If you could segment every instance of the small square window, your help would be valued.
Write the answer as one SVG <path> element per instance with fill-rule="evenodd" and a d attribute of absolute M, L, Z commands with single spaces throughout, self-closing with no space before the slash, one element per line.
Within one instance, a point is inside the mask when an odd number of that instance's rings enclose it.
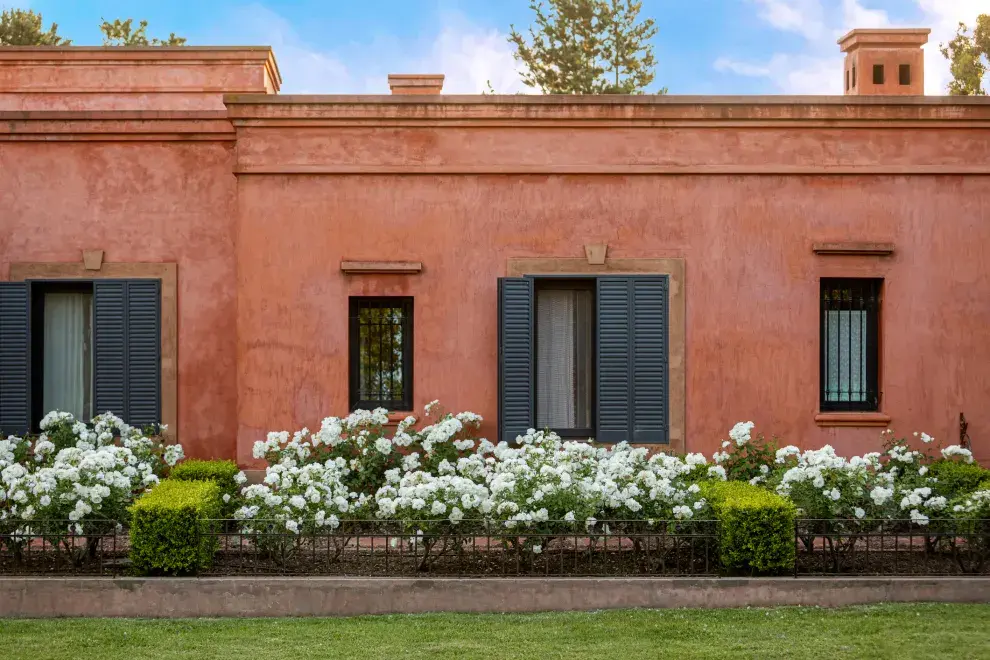
<path fill-rule="evenodd" d="M 879 407 L 879 327 L 881 279 L 847 278 L 847 279 L 821 279 L 820 356 L 820 380 L 821 386 L 820 409 L 824 411 L 877 411 Z"/>
<path fill-rule="evenodd" d="M 885 81 L 884 66 L 885 65 L 879 64 L 873 66 L 873 84 L 878 85 L 883 85 Z"/>
<path fill-rule="evenodd" d="M 413 298 L 409 297 L 350 297 L 349 359 L 350 401 L 351 409 L 372 409 L 381 407 L 391 410 L 407 411 L 412 409 Z"/>
<path fill-rule="evenodd" d="M 911 84 L 911 66 L 908 64 L 900 64 L 899 67 L 899 84 L 903 86 L 907 86 Z"/>

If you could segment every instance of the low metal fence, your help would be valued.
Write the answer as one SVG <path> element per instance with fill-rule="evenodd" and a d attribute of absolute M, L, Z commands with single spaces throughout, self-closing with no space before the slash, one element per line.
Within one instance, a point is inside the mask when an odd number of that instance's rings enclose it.
<path fill-rule="evenodd" d="M 794 575 L 910 575 L 921 576 L 990 574 L 990 519 L 970 520 L 933 519 L 924 525 L 918 525 L 909 520 L 803 520 L 796 521 L 795 534 L 796 556 Z"/>
<path fill-rule="evenodd" d="M 204 522 L 203 533 L 212 538 L 215 550 L 212 565 L 200 575 L 283 575 L 500 577 L 505 576 L 592 576 L 637 577 L 711 576 L 723 573 L 718 559 L 719 525 L 715 520 L 669 521 L 600 521 L 590 528 L 583 523 L 551 522 L 509 529 L 502 523 L 462 520 L 457 526 L 447 521 L 404 522 L 372 520 L 343 521 L 336 527 L 306 523 L 296 533 L 277 520 L 213 520 Z M 924 527 L 907 520 L 797 520 L 794 532 L 795 556 L 793 576 L 826 575 L 990 575 L 990 521 L 931 520 Z M 111 520 L 63 521 L 0 521 L 0 575 L 50 574 L 123 575 L 130 573 L 129 540 L 126 528 Z"/>
<path fill-rule="evenodd" d="M 465 520 L 455 525 L 447 521 L 421 521 L 413 524 L 388 521 L 346 521 L 334 529 L 309 527 L 298 534 L 287 532 L 283 522 L 253 520 L 248 528 L 227 527 L 225 521 L 214 521 L 213 527 L 218 547 L 210 574 L 294 574 L 359 576 L 420 576 L 425 575 L 462 577 L 537 576 L 682 576 L 716 574 L 717 525 L 715 521 L 601 521 L 589 529 L 583 523 L 553 522 L 509 529 L 502 524 Z"/>
<path fill-rule="evenodd" d="M 129 564 L 129 541 L 124 527 L 115 520 L 88 520 L 81 522 L 65 520 L 24 521 L 17 520 L 0 520 L 0 574 L 80 574 L 111 575 L 125 572 Z"/>

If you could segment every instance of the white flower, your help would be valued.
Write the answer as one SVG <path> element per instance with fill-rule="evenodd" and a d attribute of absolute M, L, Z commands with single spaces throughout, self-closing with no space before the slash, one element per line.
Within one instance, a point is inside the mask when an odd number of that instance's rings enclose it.
<path fill-rule="evenodd" d="M 865 510 L 859 507 L 855 507 L 854 510 L 854 514 L 856 518 L 860 519 L 864 518 L 865 514 Z"/>
<path fill-rule="evenodd" d="M 709 476 L 716 476 L 723 481 L 726 480 L 726 472 L 723 466 L 718 465 L 709 467 L 707 472 Z"/>
<path fill-rule="evenodd" d="M 532 551 L 534 554 L 538 554 L 542 553 L 543 550 L 542 545 L 538 544 L 533 546 Z"/>
<path fill-rule="evenodd" d="M 934 440 L 934 438 L 926 433 L 922 432 L 921 435 L 921 441 L 927 444 L 930 443 Z"/>
<path fill-rule="evenodd" d="M 921 513 L 916 509 L 912 509 L 910 513 L 910 517 L 912 521 L 917 524 L 923 526 L 929 524 L 929 517 Z"/>
<path fill-rule="evenodd" d="M 384 455 L 388 455 L 392 450 L 392 443 L 388 438 L 384 437 L 379 437 L 375 442 L 375 446 L 378 452 Z"/>
<path fill-rule="evenodd" d="M 563 520 L 567 522 L 574 522 L 575 520 L 575 515 L 573 511 L 569 511 L 564 515 Z"/>
<path fill-rule="evenodd" d="M 730 430 L 729 435 L 730 439 L 734 441 L 736 445 L 741 447 L 750 441 L 751 437 L 751 432 L 755 425 L 752 421 L 747 422 L 739 422 Z"/>
<path fill-rule="evenodd" d="M 223 502 L 225 503 L 229 503 L 231 499 L 231 497 L 229 493 L 225 493 L 222 498 Z"/>
<path fill-rule="evenodd" d="M 957 456 L 962 457 L 965 463 L 972 463 L 974 459 L 971 451 L 962 447 L 959 445 L 949 445 L 941 450 L 942 456 L 947 459 Z"/>

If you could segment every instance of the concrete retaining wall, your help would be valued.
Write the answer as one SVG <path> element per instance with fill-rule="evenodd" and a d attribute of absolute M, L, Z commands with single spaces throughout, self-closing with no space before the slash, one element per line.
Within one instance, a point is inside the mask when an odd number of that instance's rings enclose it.
<path fill-rule="evenodd" d="M 0 577 L 0 617 L 220 617 L 339 616 L 390 613 L 457 612 L 518 612 L 642 608 L 698 607 L 702 608 L 795 605 L 832 607 L 883 602 L 990 602 L 990 577 L 940 578 L 774 578 L 570 579 L 566 578 L 424 579 L 307 577 L 295 578 L 228 577 L 224 578 L 62 578 Z"/>

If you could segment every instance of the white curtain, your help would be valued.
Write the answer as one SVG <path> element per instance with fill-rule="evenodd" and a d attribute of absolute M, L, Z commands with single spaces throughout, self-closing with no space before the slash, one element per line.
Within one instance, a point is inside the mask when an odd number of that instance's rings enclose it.
<path fill-rule="evenodd" d="M 866 353 L 864 343 L 866 335 L 867 316 L 865 311 L 857 310 L 827 311 L 828 370 L 827 401 L 861 402 L 866 400 Z"/>
<path fill-rule="evenodd" d="M 43 395 L 44 412 L 58 410 L 71 413 L 79 419 L 89 420 L 92 416 L 92 355 L 91 343 L 92 295 L 88 293 L 47 293 L 44 302 L 44 350 Z"/>
<path fill-rule="evenodd" d="M 591 370 L 593 330 L 593 297 L 590 291 L 572 289 L 548 290 L 539 291 L 537 295 L 537 330 L 536 363 L 537 397 L 536 408 L 537 428 L 568 429 L 589 428 L 591 424 L 591 407 L 592 395 L 590 378 Z"/>
<path fill-rule="evenodd" d="M 567 290 L 548 290 L 539 292 L 537 299 L 537 428 L 574 428 L 575 402 L 574 336 L 575 292 Z"/>

